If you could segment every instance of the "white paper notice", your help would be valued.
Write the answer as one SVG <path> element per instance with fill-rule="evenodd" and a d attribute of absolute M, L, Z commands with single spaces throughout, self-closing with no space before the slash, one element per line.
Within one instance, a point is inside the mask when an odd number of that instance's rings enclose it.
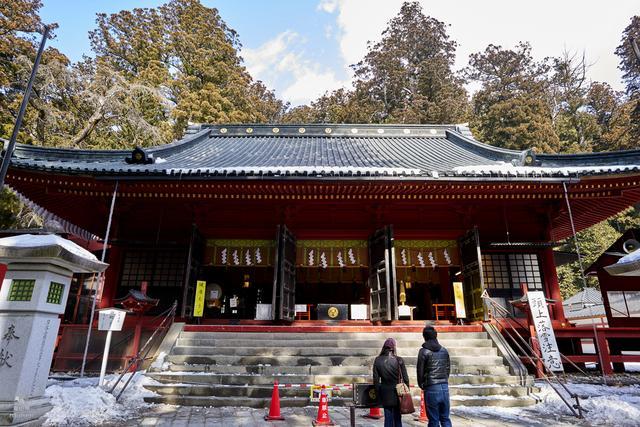
<path fill-rule="evenodd" d="M 539 341 L 543 361 L 546 367 L 552 372 L 564 371 L 554 332 L 552 326 L 546 301 L 542 291 L 530 291 L 527 295 L 537 336 Z"/>

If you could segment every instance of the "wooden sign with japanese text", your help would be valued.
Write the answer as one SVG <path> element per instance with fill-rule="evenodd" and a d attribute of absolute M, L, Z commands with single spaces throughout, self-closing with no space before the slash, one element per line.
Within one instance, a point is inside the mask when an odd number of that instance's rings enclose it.
<path fill-rule="evenodd" d="M 197 285 L 196 288 L 194 305 L 193 314 L 194 317 L 201 317 L 203 316 L 205 297 L 206 281 L 197 281 Z"/>
<path fill-rule="evenodd" d="M 554 332 L 552 326 L 548 308 L 545 297 L 542 291 L 529 291 L 527 295 L 534 324 L 539 343 L 543 361 L 546 367 L 553 372 L 564 371 L 562 362 Z"/>
<path fill-rule="evenodd" d="M 455 302 L 456 318 L 462 319 L 466 317 L 466 313 L 464 301 L 463 282 L 453 282 L 454 298 Z"/>

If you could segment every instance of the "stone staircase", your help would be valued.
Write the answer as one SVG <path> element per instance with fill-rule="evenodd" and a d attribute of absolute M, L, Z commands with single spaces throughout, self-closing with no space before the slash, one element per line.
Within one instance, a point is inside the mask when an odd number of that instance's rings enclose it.
<path fill-rule="evenodd" d="M 398 352 L 406 362 L 411 384 L 416 384 L 415 364 L 418 350 L 422 343 L 422 334 L 414 332 L 323 332 L 304 333 L 295 332 L 181 332 L 177 336 L 161 370 L 151 370 L 147 375 L 163 384 L 145 386 L 158 395 L 145 398 L 146 402 L 201 406 L 235 406 L 268 408 L 274 381 L 280 383 L 280 398 L 282 407 L 309 406 L 309 384 L 325 384 L 334 387 L 331 405 L 343 405 L 352 400 L 352 390 L 348 385 L 358 382 L 371 382 L 371 366 L 385 338 L 389 336 L 395 337 L 398 343 Z M 530 394 L 537 391 L 530 376 L 522 377 L 515 375 L 486 332 L 445 332 L 439 334 L 439 340 L 450 352 L 452 367 L 450 382 L 452 406 L 527 406 L 537 402 Z M 416 386 L 413 390 L 417 405 L 421 391 Z"/>

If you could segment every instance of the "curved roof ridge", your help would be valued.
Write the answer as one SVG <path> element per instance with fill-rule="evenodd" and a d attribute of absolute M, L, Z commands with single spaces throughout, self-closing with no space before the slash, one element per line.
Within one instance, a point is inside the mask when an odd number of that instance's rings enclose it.
<path fill-rule="evenodd" d="M 463 144 L 483 154 L 491 154 L 495 156 L 495 160 L 506 161 L 516 160 L 521 161 L 528 150 L 519 151 L 495 146 L 488 144 L 466 136 L 456 130 L 446 130 L 447 136 L 451 136 L 453 141 Z"/>
<path fill-rule="evenodd" d="M 131 153 L 131 150 L 113 150 L 105 149 L 97 150 L 89 149 L 67 148 L 40 146 L 17 143 L 13 154 L 13 158 L 39 159 L 46 160 L 68 159 L 104 161 L 125 156 Z"/>
<path fill-rule="evenodd" d="M 178 140 L 165 144 L 142 148 L 145 152 L 156 155 L 162 153 L 170 155 L 176 154 L 190 147 L 196 143 L 208 138 L 211 132 L 210 128 L 201 128 L 201 130 L 195 133 L 189 135 Z M 130 150 L 126 152 L 130 154 Z"/>
<path fill-rule="evenodd" d="M 39 146 L 27 144 L 17 144 L 13 154 L 13 158 L 18 158 L 48 160 L 65 160 L 100 161 L 122 161 L 131 154 L 134 147 L 127 149 L 88 149 Z M 148 147 L 144 147 L 143 150 L 149 153 L 160 153 L 175 154 L 188 147 L 210 133 L 210 129 L 204 129 L 197 133 L 173 142 L 166 144 Z"/>
<path fill-rule="evenodd" d="M 601 152 L 581 153 L 537 154 L 536 159 L 541 162 L 543 166 L 578 166 L 593 165 L 628 164 L 635 159 L 636 164 L 640 164 L 640 149 L 630 149 L 632 150 L 608 151 Z"/>

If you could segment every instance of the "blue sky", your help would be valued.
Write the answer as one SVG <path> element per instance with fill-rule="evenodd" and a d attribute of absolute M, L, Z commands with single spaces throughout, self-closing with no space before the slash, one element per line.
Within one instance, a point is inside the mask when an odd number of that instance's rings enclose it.
<path fill-rule="evenodd" d="M 366 52 L 366 41 L 378 39 L 388 20 L 398 13 L 402 0 L 202 0 L 205 5 L 218 8 L 223 19 L 239 33 L 243 48 L 241 53 L 251 74 L 276 90 L 277 95 L 295 105 L 309 102 L 326 91 L 349 85 L 351 75 L 348 66 L 360 60 Z M 613 53 L 631 16 L 640 12 L 637 0 L 617 0 L 614 7 L 604 7 L 602 1 L 540 0 L 533 2 L 459 0 L 455 2 L 421 0 L 425 13 L 449 24 L 449 35 L 459 43 L 456 69 L 465 67 L 470 53 L 483 50 L 490 43 L 511 47 L 521 40 L 531 42 L 535 57 L 558 56 L 565 50 L 585 54 L 590 65 L 589 76 L 592 80 L 605 81 L 617 89 L 622 89 L 621 74 L 617 68 L 618 60 Z M 60 27 L 56 30 L 57 38 L 50 42 L 73 60 L 78 60 L 85 54 L 91 54 L 88 33 L 95 26 L 95 13 L 111 13 L 136 7 L 154 7 L 164 2 L 153 0 L 43 0 L 42 16 L 45 22 L 57 22 Z"/>

